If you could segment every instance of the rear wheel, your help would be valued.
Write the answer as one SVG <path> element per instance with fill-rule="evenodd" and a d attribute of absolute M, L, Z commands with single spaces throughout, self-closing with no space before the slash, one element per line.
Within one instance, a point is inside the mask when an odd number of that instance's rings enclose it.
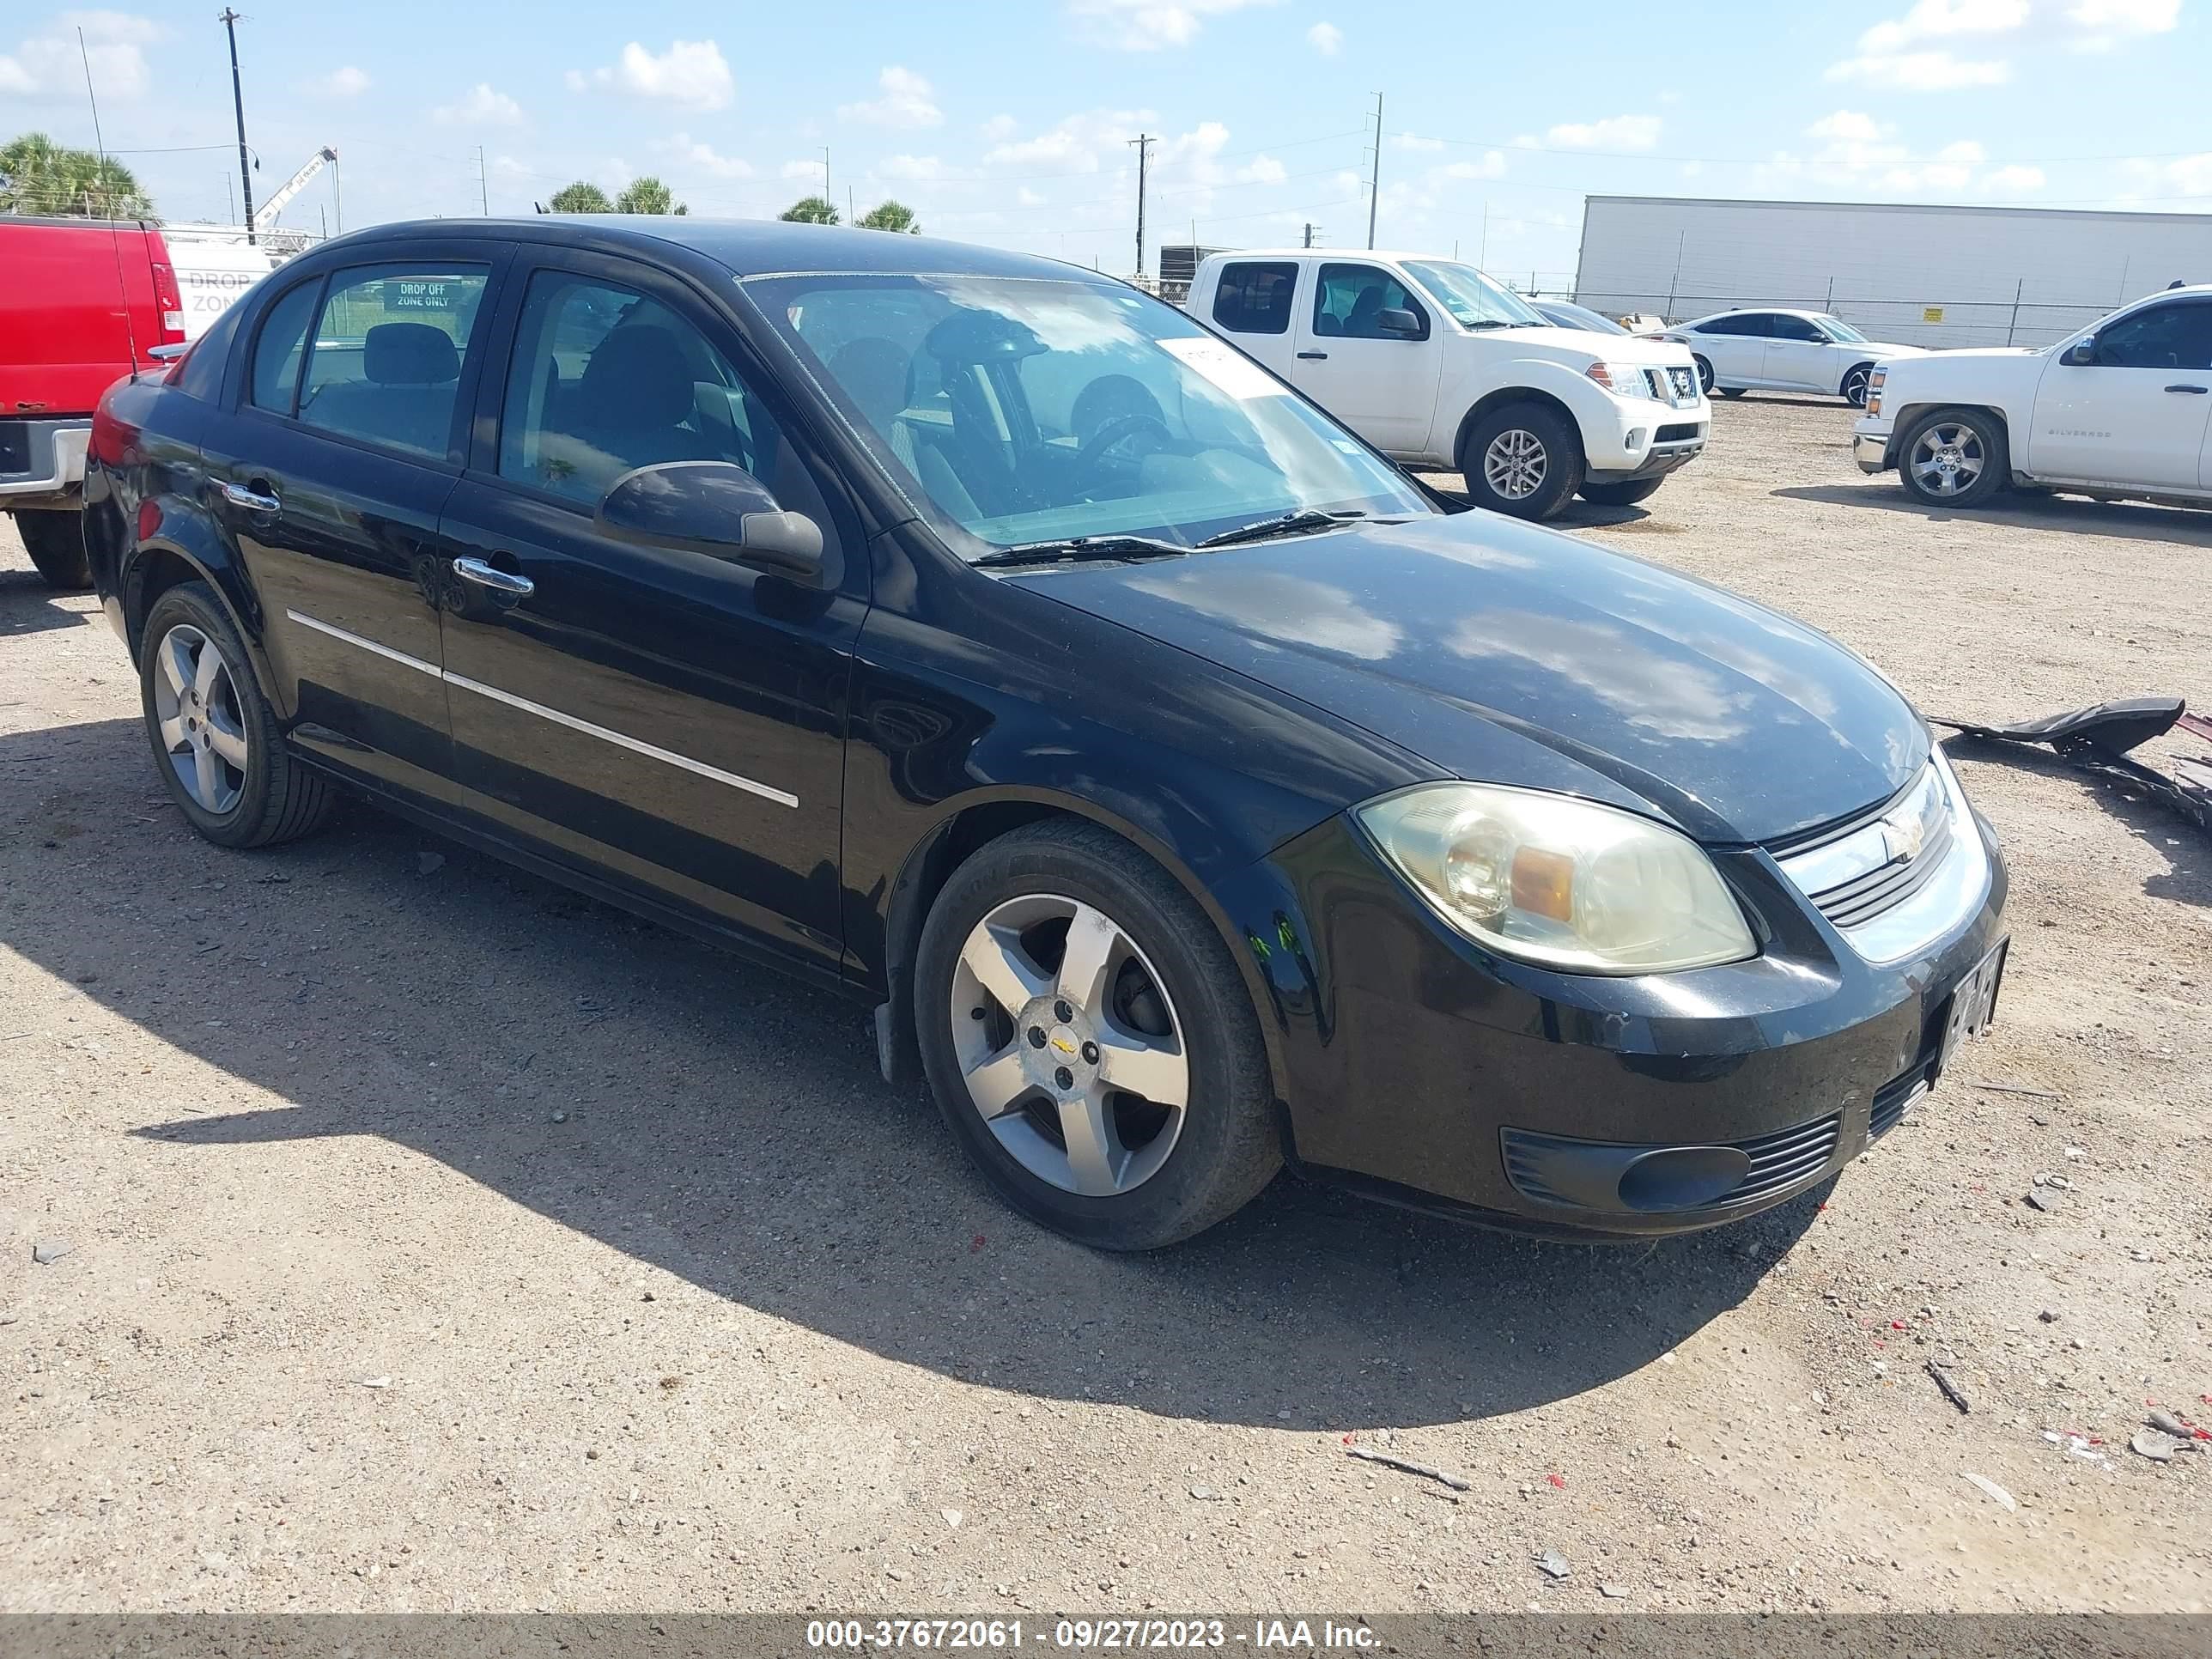
<path fill-rule="evenodd" d="M 211 842 L 233 848 L 264 846 L 308 834 L 328 819 L 333 787 L 294 757 L 284 745 L 276 717 L 254 678 L 246 648 L 210 588 L 196 580 L 170 587 L 157 598 L 146 622 L 141 661 L 142 701 L 146 727 L 164 784 L 195 830 Z"/>
<path fill-rule="evenodd" d="M 93 586 L 82 533 L 82 514 L 76 510 L 24 509 L 14 512 L 15 524 L 33 566 L 51 586 L 65 591 L 82 591 Z"/>
<path fill-rule="evenodd" d="M 1158 1248 L 1185 1239 L 1233 1213 L 1266 1185 L 1280 1165 L 1270 1069 L 1243 981 L 1216 929 L 1181 887 L 1133 846 L 1097 826 L 1056 821 L 1018 830 L 986 846 L 957 870 L 931 909 L 914 975 L 916 1029 L 933 1091 L 955 1138 L 1002 1196 L 1031 1218 L 1089 1245 L 1118 1251 Z"/>
<path fill-rule="evenodd" d="M 1864 407 L 1867 398 L 1873 363 L 1868 362 L 1856 365 L 1846 373 L 1840 386 L 1840 395 L 1853 407 Z"/>
<path fill-rule="evenodd" d="M 1459 459 L 1468 492 L 1475 505 L 1514 516 L 1539 521 L 1554 517 L 1582 484 L 1585 463 L 1579 434 L 1573 423 L 1549 405 L 1531 401 L 1507 404 L 1482 417 L 1468 432 Z"/>
<path fill-rule="evenodd" d="M 1939 408 L 1915 422 L 1907 430 L 1897 450 L 1899 478 L 1908 494 L 1926 505 L 1953 507 L 1978 507 L 2003 488 L 2008 480 L 2008 447 L 2003 423 L 1986 410 Z"/>
<path fill-rule="evenodd" d="M 1655 494 L 1665 479 L 1661 477 L 1607 483 L 1585 482 L 1578 493 L 1585 501 L 1598 505 L 1624 507 L 1639 503 Z"/>

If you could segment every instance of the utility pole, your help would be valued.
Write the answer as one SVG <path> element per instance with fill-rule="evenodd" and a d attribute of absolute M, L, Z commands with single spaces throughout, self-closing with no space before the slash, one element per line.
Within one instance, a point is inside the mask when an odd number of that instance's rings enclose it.
<path fill-rule="evenodd" d="M 476 148 L 479 170 L 480 203 L 483 216 L 489 216 L 488 186 L 484 161 L 483 148 L 480 145 Z"/>
<path fill-rule="evenodd" d="M 831 205 L 834 200 L 831 185 L 830 148 L 826 145 L 823 147 L 824 173 L 823 198 L 825 206 Z"/>
<path fill-rule="evenodd" d="M 1376 215 L 1379 205 L 1379 179 L 1381 151 L 1382 142 L 1383 94 L 1379 91 L 1376 95 L 1376 130 L 1370 181 L 1370 206 L 1367 246 L 1371 252 L 1376 245 Z"/>
<path fill-rule="evenodd" d="M 1304 247 L 1310 250 L 1315 245 L 1315 234 L 1320 228 L 1309 221 L 1304 226 Z"/>
<path fill-rule="evenodd" d="M 339 234 L 343 234 L 343 228 L 341 172 L 338 162 L 335 158 L 332 162 L 333 216 L 336 221 Z"/>
<path fill-rule="evenodd" d="M 1145 222 L 1148 155 L 1150 148 L 1157 141 L 1152 135 L 1142 134 L 1127 143 L 1139 149 L 1136 227 L 1136 259 L 1135 276 L 1141 280 L 1145 273 Z"/>
<path fill-rule="evenodd" d="M 245 222 L 249 246 L 256 244 L 257 237 L 253 224 L 253 210 L 247 146 L 242 103 L 242 91 L 234 27 L 241 16 L 228 5 L 219 19 L 226 26 L 234 88 L 234 98 Z"/>
<path fill-rule="evenodd" d="M 1490 204 L 1485 199 L 1481 237 L 1479 247 L 1478 269 L 1486 265 L 1487 227 L 1490 212 Z"/>

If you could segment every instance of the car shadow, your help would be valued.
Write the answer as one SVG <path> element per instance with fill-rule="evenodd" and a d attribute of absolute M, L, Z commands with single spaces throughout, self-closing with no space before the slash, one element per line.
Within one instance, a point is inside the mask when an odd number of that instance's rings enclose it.
<path fill-rule="evenodd" d="M 1940 523 L 1966 521 L 2122 538 L 2212 544 L 2212 514 L 2202 510 L 2014 491 L 1998 495 L 1990 505 L 1962 511 L 1930 507 L 1913 500 L 1893 478 L 1881 477 L 1862 484 L 1789 487 L 1771 491 L 1776 497 L 1899 513 Z"/>
<path fill-rule="evenodd" d="M 116 720 L 0 737 L 0 776 L 19 755 L 70 747 L 67 783 L 48 775 L 0 821 L 0 943 L 221 1076 L 197 1098 L 148 1093 L 130 1131 L 208 1162 L 341 1137 L 376 1137 L 430 1158 L 505 1200 L 702 1289 L 904 1364 L 1021 1393 L 1212 1421 L 1344 1431 L 1493 1417 L 1585 1391 L 1643 1368 L 1745 1297 L 1814 1218 L 1824 1189 L 1728 1230 L 1632 1247 L 1542 1243 L 1453 1226 L 1285 1177 L 1235 1218 L 1177 1249 L 1141 1257 L 1095 1254 L 1034 1227 L 997 1203 L 965 1164 L 927 1099 L 879 1080 L 866 1011 L 355 805 L 323 836 L 257 854 L 226 854 L 198 842 L 163 799 L 136 722 Z M 221 996 L 179 995 L 179 963 Z"/>
<path fill-rule="evenodd" d="M 66 608 L 59 600 L 63 598 L 34 571 L 0 570 L 0 637 L 85 625 L 94 619 L 90 614 Z"/>
<path fill-rule="evenodd" d="M 2146 879 L 2142 889 L 2147 896 L 2212 910 L 2212 837 L 2176 811 L 2123 780 L 2070 764 L 2045 746 L 1947 733 L 1943 745 L 1946 753 L 1970 763 L 1998 764 L 2076 784 L 2110 815 L 2166 861 L 2166 870 Z"/>
<path fill-rule="evenodd" d="M 1791 394 L 1763 390 L 1753 390 L 1733 395 L 1716 394 L 1711 400 L 1717 410 L 1735 404 L 1751 402 L 1778 406 L 1832 410 L 1848 414 L 1856 418 L 1858 409 L 1839 396 L 1826 396 L 1815 394 Z"/>
<path fill-rule="evenodd" d="M 1589 502 L 1578 497 L 1571 499 L 1556 517 L 1545 522 L 1548 527 L 1560 529 L 1631 526 L 1650 518 L 1650 511 L 1640 506 L 1607 506 Z M 1422 482 L 1457 510 L 1473 510 L 1474 503 L 1466 492 L 1462 475 L 1455 473 L 1420 474 Z"/>

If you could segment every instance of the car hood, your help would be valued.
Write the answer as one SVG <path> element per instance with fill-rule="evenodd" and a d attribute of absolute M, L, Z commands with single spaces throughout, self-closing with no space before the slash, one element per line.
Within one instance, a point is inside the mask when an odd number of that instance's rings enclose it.
<path fill-rule="evenodd" d="M 1899 692 L 1863 661 L 1821 633 L 1711 586 L 1556 533 L 1480 511 L 1391 526 L 1366 526 L 1138 564 L 1061 566 L 1011 577 L 1037 592 L 1174 645 L 1351 722 L 1457 777 L 1566 791 L 1658 815 L 1707 843 L 1771 842 L 1886 800 L 1913 778 L 1928 758 L 1928 729 Z M 1253 764 L 1264 767 L 1266 734 L 1255 733 Z"/>
<path fill-rule="evenodd" d="M 1912 345 L 1870 341 L 1838 343 L 1862 349 L 1863 353 L 1886 359 L 1932 356 L 1929 349 Z"/>
<path fill-rule="evenodd" d="M 1553 325 L 1471 331 L 1471 337 L 1486 343 L 1510 343 L 1516 355 L 1555 356 L 1572 361 L 1578 370 L 1593 358 L 1645 367 L 1680 366 L 1689 362 L 1688 349 L 1673 342 L 1633 335 L 1615 335 Z"/>

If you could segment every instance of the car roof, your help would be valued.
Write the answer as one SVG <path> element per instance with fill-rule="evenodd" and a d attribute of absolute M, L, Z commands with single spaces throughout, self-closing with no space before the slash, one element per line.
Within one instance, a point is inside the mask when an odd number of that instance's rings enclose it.
<path fill-rule="evenodd" d="M 511 240 L 647 256 L 672 245 L 704 257 L 741 277 L 769 274 L 885 273 L 1040 277 L 1121 285 L 1121 279 L 1058 260 L 912 234 L 777 221 L 682 216 L 592 215 L 537 215 L 525 218 L 461 218 L 394 222 L 357 231 L 320 246 L 368 252 L 383 242 L 426 240 Z"/>
<path fill-rule="evenodd" d="M 1464 264 L 1472 262 L 1453 259 L 1450 256 L 1427 251 L 1303 246 L 1245 248 L 1218 251 L 1208 256 L 1208 260 L 1231 260 L 1289 259 L 1322 256 L 1340 260 L 1400 262 L 1413 260 Z"/>

